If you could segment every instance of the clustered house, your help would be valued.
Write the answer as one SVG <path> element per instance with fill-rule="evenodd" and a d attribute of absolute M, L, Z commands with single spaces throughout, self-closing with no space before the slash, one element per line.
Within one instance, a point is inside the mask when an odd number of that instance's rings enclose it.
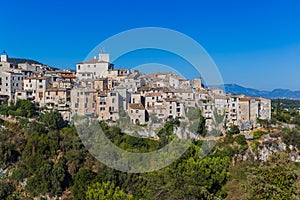
<path fill-rule="evenodd" d="M 263 98 L 251 98 L 244 95 L 236 95 L 226 94 L 223 90 L 216 88 L 205 88 L 200 77 L 193 80 L 188 80 L 170 72 L 147 74 L 142 73 L 136 70 L 122 69 L 115 69 L 114 64 L 110 63 L 110 55 L 102 53 L 98 56 L 89 61 L 81 62 L 76 64 L 76 71 L 68 70 L 59 70 L 37 63 L 21 63 L 15 64 L 11 62 L 7 54 L 4 51 L 1 56 L 0 65 L 0 103 L 10 102 L 14 103 L 19 99 L 25 99 L 34 102 L 37 106 L 44 107 L 50 110 L 55 109 L 62 113 L 66 120 L 71 120 L 73 115 L 81 115 L 93 117 L 103 121 L 115 122 L 119 119 L 121 110 L 127 114 L 130 119 L 130 123 L 138 125 L 145 125 L 152 122 L 161 123 L 178 118 L 185 118 L 189 109 L 199 108 L 206 120 L 207 126 L 209 127 L 214 117 L 215 112 L 219 115 L 224 115 L 228 126 L 235 125 L 239 126 L 241 130 L 247 130 L 257 126 L 256 122 L 258 118 L 266 120 L 271 119 L 271 100 Z"/>

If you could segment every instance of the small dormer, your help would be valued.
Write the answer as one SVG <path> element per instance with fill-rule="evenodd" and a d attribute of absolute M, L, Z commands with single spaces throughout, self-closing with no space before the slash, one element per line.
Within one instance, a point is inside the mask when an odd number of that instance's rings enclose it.
<path fill-rule="evenodd" d="M 8 56 L 6 52 L 4 50 L 3 53 L 1 55 L 1 62 L 8 62 Z"/>

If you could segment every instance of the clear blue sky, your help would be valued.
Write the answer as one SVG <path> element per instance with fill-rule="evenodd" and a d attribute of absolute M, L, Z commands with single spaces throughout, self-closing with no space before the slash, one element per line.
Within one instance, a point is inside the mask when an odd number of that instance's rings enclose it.
<path fill-rule="evenodd" d="M 270 90 L 276 88 L 286 88 L 294 90 L 300 90 L 299 78 L 300 74 L 300 1 L 295 0 L 283 1 L 254 0 L 236 1 L 227 0 L 181 1 L 144 0 L 134 1 L 115 1 L 111 0 L 103 1 L 70 1 L 66 0 L 58 1 L 41 0 L 37 1 L 28 0 L 22 1 L 7 0 L 1 2 L 0 49 L 6 50 L 10 56 L 29 58 L 37 60 L 55 67 L 66 68 L 73 68 L 76 62 L 82 61 L 93 48 L 102 41 L 110 36 L 129 29 L 149 26 L 170 28 L 181 32 L 193 38 L 201 44 L 213 58 L 222 74 L 225 83 L 235 83 L 259 89 Z"/>

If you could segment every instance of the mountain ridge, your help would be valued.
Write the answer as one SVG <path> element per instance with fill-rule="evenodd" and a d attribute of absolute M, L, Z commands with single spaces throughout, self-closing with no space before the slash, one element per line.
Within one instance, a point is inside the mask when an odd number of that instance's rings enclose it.
<path fill-rule="evenodd" d="M 280 89 L 282 88 L 275 89 L 271 91 L 264 91 L 256 89 L 245 87 L 242 86 L 237 84 L 224 84 L 224 88 L 226 92 L 226 93 L 237 94 L 243 94 L 247 96 L 254 97 L 261 97 L 273 99 L 278 99 L 276 98 L 283 99 L 291 99 L 300 100 L 300 91 L 294 91 L 287 89 Z"/>

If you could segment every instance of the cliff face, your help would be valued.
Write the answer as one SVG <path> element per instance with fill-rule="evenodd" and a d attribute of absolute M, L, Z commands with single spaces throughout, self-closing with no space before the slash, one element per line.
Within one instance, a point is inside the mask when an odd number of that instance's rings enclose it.
<path fill-rule="evenodd" d="M 299 150 L 295 147 L 294 146 L 285 144 L 282 140 L 280 136 L 280 134 L 269 134 L 264 136 L 263 140 L 257 148 L 258 149 L 253 149 L 251 146 L 244 152 L 240 154 L 234 156 L 234 161 L 236 162 L 241 161 L 254 160 L 252 161 L 266 162 L 270 155 L 280 152 L 284 152 L 284 151 L 288 152 L 288 154 L 291 160 L 295 162 L 300 162 L 300 154 Z"/>

